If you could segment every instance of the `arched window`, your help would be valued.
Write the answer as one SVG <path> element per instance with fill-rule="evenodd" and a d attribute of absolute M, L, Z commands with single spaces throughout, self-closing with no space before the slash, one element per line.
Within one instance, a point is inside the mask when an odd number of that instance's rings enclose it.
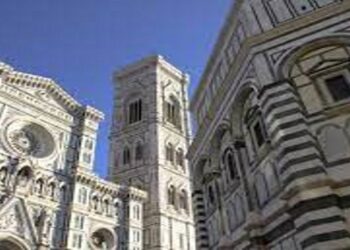
<path fill-rule="evenodd" d="M 125 147 L 123 151 L 123 164 L 126 165 L 130 164 L 130 151 L 128 147 Z"/>
<path fill-rule="evenodd" d="M 256 94 L 252 91 L 248 96 L 243 106 L 244 114 L 242 118 L 242 122 L 244 122 L 245 132 L 246 141 L 249 146 L 251 145 L 255 153 L 259 151 L 267 142 L 267 132 L 265 128 L 265 125 L 262 118 L 258 100 Z M 251 151 L 251 156 L 253 153 Z"/>
<path fill-rule="evenodd" d="M 176 202 L 175 200 L 176 192 L 175 187 L 171 185 L 168 189 L 168 204 L 175 206 Z"/>
<path fill-rule="evenodd" d="M 182 149 L 178 149 L 176 153 L 176 161 L 177 165 L 184 169 L 184 154 Z"/>
<path fill-rule="evenodd" d="M 67 200 L 67 189 L 66 185 L 62 184 L 64 185 L 61 185 L 60 190 L 60 199 L 63 203 L 64 202 Z"/>
<path fill-rule="evenodd" d="M 181 129 L 181 122 L 180 109 L 180 105 L 178 101 L 175 97 L 172 96 L 167 102 L 166 100 L 166 111 L 165 109 L 166 117 L 166 121 Z"/>
<path fill-rule="evenodd" d="M 49 185 L 49 195 L 52 199 L 55 198 L 56 188 L 56 184 L 54 182 L 50 182 Z"/>
<path fill-rule="evenodd" d="M 138 122 L 142 120 L 142 101 L 143 100 L 139 99 L 135 101 L 134 101 L 129 104 L 128 111 L 128 123 L 131 124 Z"/>
<path fill-rule="evenodd" d="M 43 179 L 40 178 L 36 180 L 35 187 L 35 192 L 39 195 L 43 195 L 44 189 L 44 183 Z"/>
<path fill-rule="evenodd" d="M 136 161 L 139 161 L 143 159 L 143 145 L 141 143 L 137 143 L 135 151 L 135 157 Z"/>
<path fill-rule="evenodd" d="M 105 199 L 103 203 L 103 209 L 105 214 L 108 215 L 110 214 L 110 203 L 108 199 Z"/>
<path fill-rule="evenodd" d="M 169 143 L 169 144 L 166 145 L 166 160 L 172 163 L 174 163 L 174 150 L 173 145 Z"/>
<path fill-rule="evenodd" d="M 232 149 L 230 149 L 230 148 L 226 150 L 224 154 L 224 164 L 226 169 L 228 170 L 230 178 L 233 180 L 237 178 L 238 178 L 235 161 Z"/>
<path fill-rule="evenodd" d="M 179 198 L 179 203 L 180 209 L 188 210 L 186 209 L 188 209 L 187 192 L 184 190 L 183 189 L 180 193 Z"/>

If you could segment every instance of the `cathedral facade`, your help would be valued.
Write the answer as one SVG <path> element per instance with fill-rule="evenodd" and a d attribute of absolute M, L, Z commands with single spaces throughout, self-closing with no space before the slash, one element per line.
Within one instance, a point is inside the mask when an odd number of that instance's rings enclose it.
<path fill-rule="evenodd" d="M 187 89 L 189 81 L 188 76 L 169 63 L 160 56 L 151 56 L 124 68 L 116 72 L 114 85 L 115 91 L 115 97 L 113 121 L 110 137 L 110 153 L 109 176 L 111 180 L 140 188 L 148 192 L 148 198 L 145 204 L 144 215 L 144 249 L 151 250 L 195 250 L 195 244 L 194 228 L 191 197 L 191 180 L 186 155 L 190 137 L 188 114 L 188 104 Z"/>
<path fill-rule="evenodd" d="M 142 250 L 143 225 L 142 212 L 146 193 L 138 189 L 105 181 L 93 173 L 93 164 L 98 126 L 103 117 L 102 113 L 92 107 L 81 105 L 50 79 L 17 71 L 8 65 L 0 63 L 0 212 L 0 249 L 5 250 L 83 249 L 110 250 L 119 249 Z"/>
<path fill-rule="evenodd" d="M 350 249 L 350 56 L 350 0 L 236 0 L 223 27 L 199 85 L 189 106 L 197 123 L 197 131 L 188 153 L 193 175 L 193 202 L 196 226 L 196 240 L 198 249 L 247 249 L 294 250 L 309 249 L 317 250 Z"/>

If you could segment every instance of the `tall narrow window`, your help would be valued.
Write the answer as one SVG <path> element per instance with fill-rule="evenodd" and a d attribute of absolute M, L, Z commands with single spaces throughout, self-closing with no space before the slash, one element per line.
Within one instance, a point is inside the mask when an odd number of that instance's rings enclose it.
<path fill-rule="evenodd" d="M 184 154 L 182 149 L 178 149 L 176 153 L 176 161 L 177 165 L 181 167 L 182 168 L 184 168 Z"/>
<path fill-rule="evenodd" d="M 123 164 L 126 165 L 130 164 L 130 151 L 128 147 L 126 147 L 125 149 L 124 147 L 123 156 Z"/>
<path fill-rule="evenodd" d="M 229 149 L 227 149 L 224 155 L 224 162 L 225 166 L 229 173 L 229 175 L 232 180 L 238 178 L 235 163 L 234 156 L 232 151 L 229 147 Z"/>
<path fill-rule="evenodd" d="M 142 120 L 142 100 L 140 99 L 138 100 L 133 102 L 129 104 L 129 108 L 128 113 L 129 117 L 128 118 L 129 124 L 135 123 Z"/>
<path fill-rule="evenodd" d="M 180 209 L 182 209 L 187 210 L 188 208 L 187 196 L 187 192 L 184 190 L 182 190 L 179 197 L 179 201 Z"/>
<path fill-rule="evenodd" d="M 170 123 L 174 125 L 179 128 L 181 128 L 181 123 L 180 110 L 180 106 L 178 101 L 174 99 L 175 100 L 173 100 L 166 102 L 166 120 Z"/>
<path fill-rule="evenodd" d="M 174 163 L 174 150 L 172 144 L 167 144 L 166 149 L 166 160 L 172 163 Z"/>
<path fill-rule="evenodd" d="M 168 190 L 168 204 L 173 205 L 175 205 L 175 188 L 174 186 L 170 186 Z"/>
<path fill-rule="evenodd" d="M 62 185 L 60 189 L 60 199 L 63 203 L 64 202 L 67 200 L 67 187 L 64 185 Z"/>
<path fill-rule="evenodd" d="M 140 143 L 138 143 L 135 150 L 135 158 L 138 162 L 139 161 L 143 159 L 143 145 Z"/>
<path fill-rule="evenodd" d="M 87 192 L 86 188 L 83 187 L 79 189 L 79 193 L 78 202 L 82 204 L 86 204 L 87 200 Z"/>
<path fill-rule="evenodd" d="M 105 200 L 104 201 L 103 207 L 104 205 L 103 209 L 106 215 L 110 215 L 110 203 L 107 199 Z"/>

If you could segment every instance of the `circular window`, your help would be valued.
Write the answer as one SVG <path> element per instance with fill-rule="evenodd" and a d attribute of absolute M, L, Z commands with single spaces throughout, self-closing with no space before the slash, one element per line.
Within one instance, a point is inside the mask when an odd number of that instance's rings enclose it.
<path fill-rule="evenodd" d="M 7 127 L 6 134 L 6 139 L 12 150 L 19 154 L 19 155 L 30 156 L 38 158 L 44 158 L 50 156 L 54 152 L 55 148 L 54 138 L 49 131 L 41 125 L 29 122 L 20 121 L 12 123 Z"/>

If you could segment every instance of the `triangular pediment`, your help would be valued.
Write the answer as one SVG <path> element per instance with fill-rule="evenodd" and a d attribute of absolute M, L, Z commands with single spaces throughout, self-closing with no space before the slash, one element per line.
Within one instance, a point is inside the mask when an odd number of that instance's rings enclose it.
<path fill-rule="evenodd" d="M 32 220 L 29 215 L 28 211 L 23 200 L 19 199 L 20 198 L 13 197 L 4 204 L 0 209 L 0 234 L 2 233 L 11 234 L 16 236 L 26 241 L 31 245 L 36 245 L 37 240 L 37 236 L 34 228 Z"/>
<path fill-rule="evenodd" d="M 10 85 L 18 88 L 22 92 L 29 95 L 27 98 L 36 100 L 42 104 L 57 108 L 63 111 L 67 112 L 76 111 L 81 105 L 72 98 L 64 91 L 61 88 L 57 87 L 55 83 L 44 85 L 23 85 L 20 83 L 10 83 Z"/>
<path fill-rule="evenodd" d="M 49 78 L 39 76 L 21 72 L 13 70 L 12 68 L 7 71 L 7 76 L 5 79 L 5 83 L 11 87 L 17 88 L 18 91 L 22 92 L 22 94 L 17 94 L 17 96 L 23 98 L 24 101 L 28 101 L 35 102 L 37 99 L 37 103 L 42 105 L 44 104 L 48 104 L 65 111 L 75 112 L 79 110 L 82 106 L 53 80 Z"/>

